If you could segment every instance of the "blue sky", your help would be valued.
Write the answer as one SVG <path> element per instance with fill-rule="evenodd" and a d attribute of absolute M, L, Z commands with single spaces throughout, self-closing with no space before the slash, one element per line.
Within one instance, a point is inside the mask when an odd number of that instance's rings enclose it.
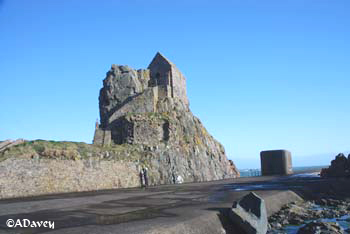
<path fill-rule="evenodd" d="M 0 100 L 1 106 L 0 123 L 0 140 L 12 138 L 82 141 L 90 143 L 93 137 L 95 120 L 98 116 L 98 96 L 105 74 L 112 64 L 127 64 L 135 68 L 145 68 L 158 50 L 176 64 L 186 77 L 191 110 L 200 118 L 210 133 L 224 145 L 228 156 L 241 168 L 259 167 L 259 151 L 284 148 L 292 151 L 294 166 L 327 164 L 336 153 L 350 150 L 350 111 L 349 107 L 350 99 L 350 0 L 329 0 L 203 1 L 147 1 L 31 0 L 0 0 Z"/>

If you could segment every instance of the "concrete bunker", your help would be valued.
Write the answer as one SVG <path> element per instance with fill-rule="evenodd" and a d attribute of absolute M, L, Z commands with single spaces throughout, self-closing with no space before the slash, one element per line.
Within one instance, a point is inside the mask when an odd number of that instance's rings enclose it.
<path fill-rule="evenodd" d="M 266 175 L 287 175 L 292 173 L 292 165 L 291 152 L 287 150 L 270 150 L 266 151 L 261 151 L 260 153 L 261 165 L 261 175 L 265 176 Z"/>

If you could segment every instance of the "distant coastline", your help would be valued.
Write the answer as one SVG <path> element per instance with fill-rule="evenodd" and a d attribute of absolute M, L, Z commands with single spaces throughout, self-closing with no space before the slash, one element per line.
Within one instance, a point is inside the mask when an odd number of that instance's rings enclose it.
<path fill-rule="evenodd" d="M 261 174 L 261 173 L 260 169 L 254 168 L 250 169 L 243 169 L 239 170 L 241 178 L 242 177 L 247 177 L 260 176 Z M 321 170 L 322 168 L 326 168 L 330 165 L 325 165 L 321 166 L 320 165 L 316 166 L 303 166 L 293 167 L 293 172 L 309 171 L 312 170 Z"/>

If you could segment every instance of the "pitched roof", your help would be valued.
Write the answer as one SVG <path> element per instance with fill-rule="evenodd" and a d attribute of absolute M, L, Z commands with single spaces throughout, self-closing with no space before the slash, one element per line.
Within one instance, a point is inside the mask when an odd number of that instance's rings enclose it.
<path fill-rule="evenodd" d="M 175 68 L 175 64 L 172 63 L 172 62 L 159 52 L 157 52 L 155 56 L 152 60 L 148 67 L 149 69 L 150 67 L 153 63 L 159 63 L 160 61 L 164 61 L 170 65 L 170 66 L 174 66 Z"/>

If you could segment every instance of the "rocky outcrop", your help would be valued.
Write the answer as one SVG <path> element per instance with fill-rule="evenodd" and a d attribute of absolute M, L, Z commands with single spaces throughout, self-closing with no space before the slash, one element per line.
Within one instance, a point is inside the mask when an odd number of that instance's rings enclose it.
<path fill-rule="evenodd" d="M 140 186 L 139 174 L 141 167 L 148 167 L 148 184 L 152 185 L 215 180 L 238 177 L 239 173 L 233 162 L 228 160 L 223 146 L 210 135 L 204 127 L 200 120 L 191 113 L 186 93 L 185 77 L 179 71 L 174 64 L 158 53 L 146 70 L 135 70 L 127 66 L 112 65 L 103 82 L 103 86 L 100 91 L 99 102 L 101 123 L 97 123 L 94 138 L 94 145 L 75 142 L 59 142 L 42 140 L 19 142 L 0 142 L 0 198 L 16 197 L 55 193 L 97 190 Z"/>
<path fill-rule="evenodd" d="M 120 117 L 124 116 L 129 113 L 152 113 L 156 112 L 160 113 L 173 110 L 175 108 L 182 111 L 188 111 L 189 104 L 186 93 L 186 82 L 185 78 L 173 63 L 158 52 L 147 69 L 143 69 L 135 70 L 127 66 L 112 65 L 111 69 L 107 72 L 106 77 L 103 82 L 103 87 L 100 91 L 99 102 L 101 125 L 102 128 L 109 128 L 113 127 Z"/>
<path fill-rule="evenodd" d="M 298 230 L 297 234 L 339 234 L 343 234 L 344 232 L 344 230 L 340 227 L 338 223 L 332 222 L 325 222 L 315 221 L 307 224 Z"/>
<path fill-rule="evenodd" d="M 350 177 L 350 153 L 347 158 L 346 158 L 344 154 L 340 153 L 335 157 L 335 159 L 331 161 L 331 165 L 327 168 L 322 169 L 320 176 L 324 178 L 329 177 Z"/>
<path fill-rule="evenodd" d="M 186 80 L 176 66 L 158 52 L 147 69 L 134 70 L 128 66 L 112 65 L 103 82 L 103 86 L 100 92 L 99 101 L 101 123 L 95 131 L 94 144 L 103 146 L 120 145 L 124 144 L 136 146 L 141 149 L 140 160 L 147 164 L 159 183 L 174 183 L 176 177 L 181 176 L 185 182 L 196 181 L 203 181 L 237 177 L 239 174 L 234 164 L 227 159 L 223 146 L 212 137 L 206 130 L 199 119 L 194 116 L 190 110 L 186 90 Z M 142 156 L 147 153 L 146 157 Z"/>
<path fill-rule="evenodd" d="M 350 208 L 350 203 L 344 200 L 339 200 L 328 198 L 327 199 L 323 198 L 324 199 L 320 199 L 312 201 L 305 201 L 293 202 L 284 206 L 280 210 L 269 217 L 269 229 L 268 234 L 285 233 L 287 225 L 294 226 L 295 231 L 299 229 L 299 233 L 327 233 L 327 228 L 331 228 L 331 226 L 340 228 L 337 224 L 329 226 L 329 225 L 325 223 L 325 226 L 317 222 L 311 225 L 310 222 L 323 220 L 327 220 L 328 223 L 329 220 L 342 221 L 349 221 L 348 216 Z M 318 228 L 320 232 L 316 232 Z M 340 230 L 336 228 L 336 230 Z"/>

